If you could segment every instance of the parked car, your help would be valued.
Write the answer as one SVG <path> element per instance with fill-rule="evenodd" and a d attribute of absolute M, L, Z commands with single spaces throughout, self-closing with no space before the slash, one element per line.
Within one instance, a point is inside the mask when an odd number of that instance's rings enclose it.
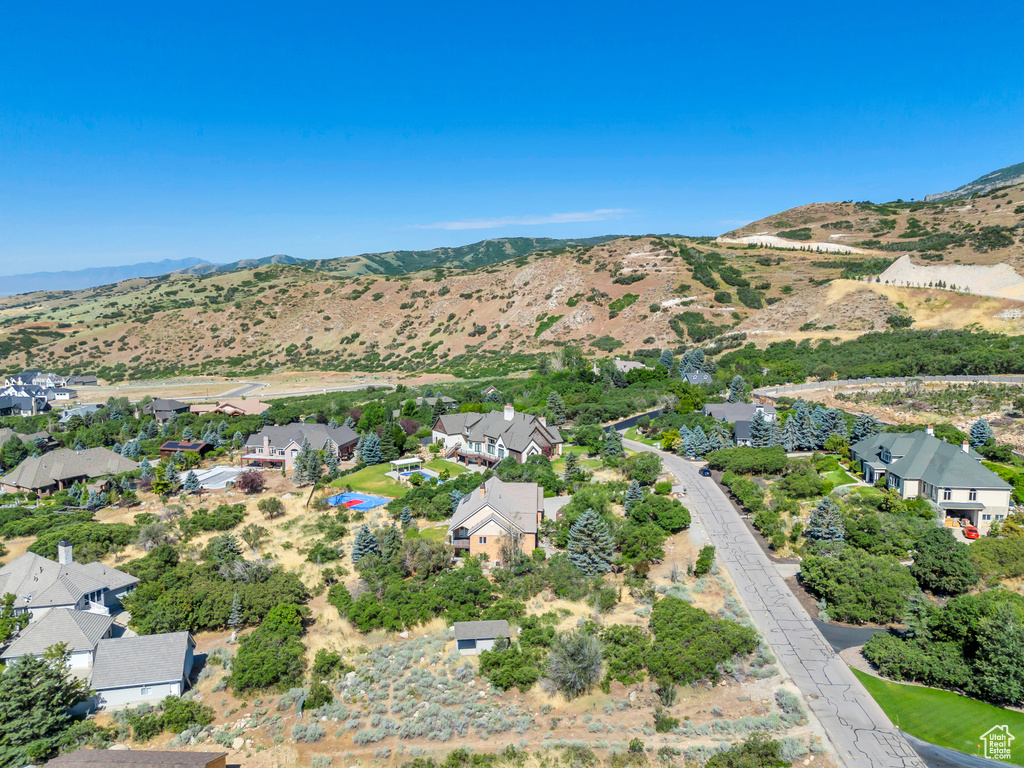
<path fill-rule="evenodd" d="M 979 534 L 978 529 L 972 525 L 968 525 L 963 527 L 963 533 L 966 539 L 979 539 Z"/>
<path fill-rule="evenodd" d="M 707 477 L 711 477 L 712 474 L 709 468 L 705 467 L 699 468 L 699 475 Z"/>

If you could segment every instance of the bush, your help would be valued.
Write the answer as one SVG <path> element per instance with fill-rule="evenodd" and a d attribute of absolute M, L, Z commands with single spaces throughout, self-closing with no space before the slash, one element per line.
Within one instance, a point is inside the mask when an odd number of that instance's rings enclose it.
<path fill-rule="evenodd" d="M 508 690 L 515 687 L 524 692 L 530 689 L 540 677 L 539 663 L 543 652 L 532 649 L 524 652 L 518 644 L 502 650 L 483 651 L 480 655 L 480 674 L 499 690 Z"/>
<path fill-rule="evenodd" d="M 704 545 L 701 549 L 694 567 L 694 576 L 701 577 L 707 575 L 710 571 L 715 555 L 715 547 L 712 545 Z"/>
<path fill-rule="evenodd" d="M 268 519 L 273 519 L 284 514 L 284 506 L 282 501 L 276 497 L 269 497 L 258 501 L 257 507 L 264 515 Z"/>
<path fill-rule="evenodd" d="M 645 451 L 634 454 L 623 461 L 620 467 L 627 479 L 636 481 L 644 485 L 651 485 L 656 481 L 662 470 L 662 462 L 660 457 L 652 452 Z"/>
<path fill-rule="evenodd" d="M 913 577 L 893 556 L 875 556 L 848 546 L 843 546 L 835 557 L 809 556 L 801 564 L 800 579 L 814 593 L 828 602 L 830 615 L 833 619 L 858 624 L 867 622 L 888 623 L 899 621 L 903 616 L 909 596 L 917 587 Z"/>
<path fill-rule="evenodd" d="M 789 462 L 784 449 L 779 446 L 765 448 L 740 447 L 713 451 L 707 455 L 708 466 L 713 469 L 741 474 L 776 475 L 780 474 L 787 469 Z"/>
<path fill-rule="evenodd" d="M 257 629 L 242 639 L 232 669 L 230 684 L 238 694 L 257 689 L 291 687 L 301 682 L 305 666 L 305 647 L 299 639 L 304 633 L 302 622 L 302 609 L 294 605 L 282 604 L 271 610 Z"/>
<path fill-rule="evenodd" d="M 262 472 L 251 468 L 244 471 L 237 476 L 235 482 L 235 488 L 249 495 L 261 492 L 266 486 L 266 482 Z"/>
<path fill-rule="evenodd" d="M 601 678 L 602 668 L 602 648 L 599 639 L 595 636 L 578 631 L 574 631 L 557 637 L 552 645 L 548 659 L 547 676 L 555 687 L 571 700 L 590 691 Z"/>
<path fill-rule="evenodd" d="M 660 481 L 655 483 L 653 489 L 655 494 L 660 495 L 668 495 L 672 489 L 672 482 L 665 480 L 667 481 Z"/>

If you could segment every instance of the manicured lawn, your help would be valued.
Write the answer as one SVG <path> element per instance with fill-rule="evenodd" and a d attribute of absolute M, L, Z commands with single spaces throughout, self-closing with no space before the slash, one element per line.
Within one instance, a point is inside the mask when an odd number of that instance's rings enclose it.
<path fill-rule="evenodd" d="M 342 477 L 332 482 L 332 486 L 341 488 L 349 486 L 355 491 L 391 497 L 402 497 L 409 491 L 408 487 L 400 484 L 384 475 L 390 470 L 390 464 L 384 463 L 378 465 L 367 467 L 357 472 Z"/>
<path fill-rule="evenodd" d="M 448 461 L 444 459 L 435 459 L 425 463 L 425 467 L 439 473 L 446 469 L 451 477 L 455 477 L 469 471 L 467 467 L 454 462 Z"/>
<path fill-rule="evenodd" d="M 855 483 L 856 482 L 855 478 L 851 477 L 843 468 L 839 468 L 830 472 L 824 473 L 822 476 L 829 481 L 833 483 L 833 486 L 837 486 Z"/>
<path fill-rule="evenodd" d="M 587 454 L 587 449 L 580 446 L 563 446 L 563 456 L 567 453 L 574 453 L 580 456 L 580 466 L 585 469 L 592 470 L 603 466 L 603 462 L 599 457 L 595 458 L 586 458 Z M 565 458 L 560 458 L 552 462 L 552 467 L 556 474 L 560 474 L 564 471 L 565 463 Z"/>
<path fill-rule="evenodd" d="M 949 692 L 924 687 L 904 685 L 879 679 L 854 669 L 854 673 L 892 721 L 909 734 L 925 741 L 973 755 L 983 756 L 983 743 L 979 736 L 996 726 L 1007 725 L 1018 741 L 1024 737 L 1024 714 L 1004 709 Z M 1013 744 L 1011 748 L 1011 764 L 1024 766 L 1024 750 Z"/>
<path fill-rule="evenodd" d="M 631 427 L 624 434 L 625 439 L 633 440 L 639 442 L 640 442 L 652 447 L 660 447 L 660 443 L 643 437 L 638 434 L 635 427 Z"/>
<path fill-rule="evenodd" d="M 882 490 L 873 486 L 861 486 L 852 490 L 852 492 L 866 497 L 871 496 L 882 496 L 883 492 Z"/>
<path fill-rule="evenodd" d="M 431 528 L 420 529 L 420 537 L 436 541 L 443 541 L 447 533 L 447 529 L 443 527 L 431 527 Z"/>

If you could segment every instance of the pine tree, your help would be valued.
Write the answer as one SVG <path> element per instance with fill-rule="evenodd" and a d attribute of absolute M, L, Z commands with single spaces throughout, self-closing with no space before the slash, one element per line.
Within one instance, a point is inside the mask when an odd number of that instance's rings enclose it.
<path fill-rule="evenodd" d="M 969 435 L 971 447 L 978 448 L 984 446 L 994 435 L 992 430 L 986 419 L 980 418 L 971 426 Z"/>
<path fill-rule="evenodd" d="M 696 348 L 690 352 L 691 360 L 691 364 L 692 372 L 705 372 L 706 359 L 704 352 L 701 348 Z"/>
<path fill-rule="evenodd" d="M 606 459 L 613 459 L 618 458 L 624 455 L 624 450 L 622 444 L 622 437 L 616 430 L 610 430 L 606 436 L 603 449 L 603 454 Z"/>
<path fill-rule="evenodd" d="M 644 491 L 638 482 L 634 480 L 630 484 L 625 494 L 624 503 L 624 508 L 627 515 L 635 505 L 643 500 L 644 496 Z"/>
<path fill-rule="evenodd" d="M 795 441 L 794 450 L 807 451 L 816 449 L 816 437 L 810 409 L 807 403 L 802 400 L 798 400 L 795 406 L 793 414 L 789 420 L 794 422 L 794 431 Z"/>
<path fill-rule="evenodd" d="M 565 465 L 563 473 L 563 479 L 568 484 L 573 483 L 579 471 L 579 455 L 574 452 L 569 452 L 565 454 Z"/>
<path fill-rule="evenodd" d="M 401 550 L 403 545 L 403 536 L 395 526 L 389 525 L 384 531 L 380 541 L 381 553 L 384 560 L 389 561 L 393 559 Z"/>
<path fill-rule="evenodd" d="M 347 415 L 342 425 L 346 427 L 353 428 L 355 427 L 355 422 L 351 415 Z"/>
<path fill-rule="evenodd" d="M 111 448 L 112 451 L 117 454 L 122 454 L 123 448 L 119 442 L 115 442 Z"/>
<path fill-rule="evenodd" d="M 457 489 L 453 488 L 450 492 L 449 496 L 450 500 L 452 513 L 454 514 L 462 500 L 467 495 Z"/>
<path fill-rule="evenodd" d="M 678 367 L 678 374 L 681 379 L 687 375 L 695 372 L 693 361 L 693 357 L 692 352 L 687 352 L 682 355 Z"/>
<path fill-rule="evenodd" d="M 431 426 L 433 426 L 442 415 L 447 412 L 447 408 L 444 402 L 438 397 L 432 408 L 431 415 Z"/>
<path fill-rule="evenodd" d="M 695 457 L 702 457 L 708 453 L 713 449 L 712 443 L 699 423 L 692 432 L 693 445 Z"/>
<path fill-rule="evenodd" d="M 855 443 L 868 438 L 881 431 L 880 423 L 873 417 L 869 415 L 858 415 L 855 420 L 851 436 L 851 443 Z"/>
<path fill-rule="evenodd" d="M 412 524 L 413 520 L 411 510 L 409 506 L 405 505 L 401 512 L 401 523 L 403 527 L 408 527 Z"/>
<path fill-rule="evenodd" d="M 382 436 L 380 440 L 380 450 L 382 462 L 389 462 L 398 458 L 400 454 L 395 442 L 394 427 L 393 422 L 385 422 L 382 426 Z"/>
<path fill-rule="evenodd" d="M 728 401 L 734 403 L 741 402 L 746 388 L 746 381 L 740 376 L 736 374 L 731 381 L 728 388 Z"/>
<path fill-rule="evenodd" d="M 147 456 L 143 458 L 139 465 L 139 470 L 140 468 L 142 478 L 151 478 L 153 475 L 152 465 L 150 463 Z"/>
<path fill-rule="evenodd" d="M 186 426 L 182 433 L 182 440 L 185 442 L 192 442 L 194 438 L 194 434 L 191 426 Z"/>
<path fill-rule="evenodd" d="M 616 369 L 612 375 L 612 381 L 614 388 L 623 389 L 628 386 L 628 382 L 624 373 Z"/>
<path fill-rule="evenodd" d="M 325 463 L 327 470 L 329 476 L 333 477 L 337 474 L 339 467 L 339 463 L 337 454 L 334 448 L 328 445 L 325 451 Z"/>
<path fill-rule="evenodd" d="M 755 413 L 750 422 L 750 437 L 752 447 L 759 448 L 767 447 L 771 441 L 771 425 L 765 418 L 763 413 L 759 411 Z"/>
<path fill-rule="evenodd" d="M 234 631 L 242 622 L 242 608 L 239 593 L 236 591 L 233 596 L 231 609 L 228 621 L 228 625 Z"/>
<path fill-rule="evenodd" d="M 85 506 L 91 509 L 99 506 L 100 502 L 98 493 L 94 490 L 90 490 L 88 493 L 86 502 Z"/>
<path fill-rule="evenodd" d="M 335 418 L 332 416 L 327 425 L 329 429 L 336 429 L 340 426 Z"/>
<path fill-rule="evenodd" d="M 550 413 L 550 423 L 557 426 L 565 423 L 566 419 L 566 407 L 563 400 L 558 392 L 553 390 L 549 394 L 547 398 L 547 408 Z"/>
<path fill-rule="evenodd" d="M 361 453 L 361 457 L 364 463 L 368 465 L 376 465 L 382 463 L 383 459 L 381 452 L 380 440 L 375 433 L 368 433 L 364 439 Z"/>
<path fill-rule="evenodd" d="M 378 540 L 366 524 L 359 529 L 354 542 L 351 557 L 353 562 L 356 563 L 365 556 L 381 553 L 381 548 Z"/>
<path fill-rule="evenodd" d="M 606 524 L 592 509 L 587 509 L 570 530 L 567 549 L 569 561 L 587 575 L 593 575 L 606 572 L 610 570 L 614 555 L 614 542 Z"/>
<path fill-rule="evenodd" d="M 184 491 L 191 493 L 198 491 L 200 487 L 200 483 L 198 477 L 194 471 L 190 469 L 185 478 L 182 486 Z"/>
<path fill-rule="evenodd" d="M 808 523 L 806 534 L 808 538 L 821 541 L 843 542 L 845 538 L 845 525 L 840 507 L 834 497 L 826 496 L 819 502 Z"/>
<path fill-rule="evenodd" d="M 664 349 L 661 354 L 658 361 L 658 365 L 666 369 L 671 373 L 673 372 L 674 364 L 674 357 L 672 353 L 669 349 Z"/>

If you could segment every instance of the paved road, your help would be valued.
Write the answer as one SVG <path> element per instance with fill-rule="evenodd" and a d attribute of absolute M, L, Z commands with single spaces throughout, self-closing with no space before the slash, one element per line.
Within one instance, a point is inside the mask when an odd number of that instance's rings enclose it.
<path fill-rule="evenodd" d="M 804 695 L 837 750 L 840 759 L 847 768 L 924 768 L 925 764 L 900 731 L 895 728 L 878 705 L 822 636 L 722 491 L 710 478 L 699 477 L 696 466 L 672 454 L 656 451 L 682 484 L 687 487 L 690 502 L 716 549 L 716 557 L 725 565 L 755 625 L 773 649 L 781 665 Z M 644 444 L 628 440 L 623 443 L 632 450 L 654 451 Z"/>

